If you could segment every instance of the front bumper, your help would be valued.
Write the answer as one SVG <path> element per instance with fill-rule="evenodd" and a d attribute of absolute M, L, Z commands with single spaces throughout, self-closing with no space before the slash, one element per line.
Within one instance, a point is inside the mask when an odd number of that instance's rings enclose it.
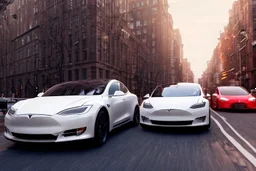
<path fill-rule="evenodd" d="M 30 118 L 26 115 L 11 116 L 7 114 L 5 118 L 5 128 L 4 135 L 7 139 L 15 141 L 28 142 L 62 142 L 87 139 L 94 137 L 94 129 L 95 117 L 89 113 L 84 114 L 64 116 L 58 115 L 49 116 L 45 115 L 34 115 Z M 84 132 L 81 135 L 76 133 L 76 130 L 80 128 L 84 128 Z"/>
<path fill-rule="evenodd" d="M 219 109 L 248 109 L 255 110 L 256 108 L 256 102 L 245 100 L 230 100 L 228 101 L 219 101 L 218 106 Z"/>
<path fill-rule="evenodd" d="M 204 126 L 209 124 L 210 115 L 210 111 L 208 107 L 197 109 L 189 109 L 185 110 L 177 109 L 173 110 L 163 109 L 158 110 L 152 109 L 146 109 L 142 107 L 141 106 L 141 111 L 140 122 L 141 124 L 149 126 L 170 127 L 191 127 Z"/>

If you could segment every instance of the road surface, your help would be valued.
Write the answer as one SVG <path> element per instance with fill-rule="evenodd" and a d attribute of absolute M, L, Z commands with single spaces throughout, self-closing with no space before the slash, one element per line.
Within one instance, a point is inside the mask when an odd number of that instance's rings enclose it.
<path fill-rule="evenodd" d="M 188 171 L 241 171 L 256 171 L 254 166 L 256 154 L 248 143 L 254 147 L 256 147 L 256 113 L 212 112 L 212 128 L 208 131 L 203 131 L 196 129 L 159 129 L 145 130 L 140 127 L 135 127 L 128 125 L 113 132 L 109 138 L 108 142 L 100 148 L 94 147 L 90 141 L 72 143 L 40 145 L 31 144 L 23 145 L 18 145 L 6 140 L 0 134 L 0 170 L 21 171 L 48 171 L 52 170 L 63 171 L 67 170 L 80 171 L 140 171 L 167 171 L 171 170 Z M 249 143 L 242 141 L 241 137 L 245 139 Z"/>

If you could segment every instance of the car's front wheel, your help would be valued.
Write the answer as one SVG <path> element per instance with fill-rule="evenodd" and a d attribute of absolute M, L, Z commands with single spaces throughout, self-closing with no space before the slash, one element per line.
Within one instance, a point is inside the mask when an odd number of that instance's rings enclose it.
<path fill-rule="evenodd" d="M 96 119 L 95 128 L 95 133 L 94 140 L 96 144 L 96 145 L 100 146 L 104 144 L 107 140 L 109 131 L 109 121 L 108 114 L 104 111 L 101 110 L 98 115 Z"/>
<path fill-rule="evenodd" d="M 138 107 L 135 107 L 133 118 L 133 125 L 137 126 L 139 124 L 140 120 L 140 111 Z"/>

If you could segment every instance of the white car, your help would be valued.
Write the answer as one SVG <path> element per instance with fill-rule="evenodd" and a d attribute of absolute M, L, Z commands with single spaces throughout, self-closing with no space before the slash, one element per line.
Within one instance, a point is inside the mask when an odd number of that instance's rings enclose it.
<path fill-rule="evenodd" d="M 129 122 L 133 122 L 135 125 L 139 124 L 139 108 L 137 96 L 131 93 L 124 84 L 117 80 L 110 80 L 108 81 L 78 81 L 68 82 L 56 85 L 51 88 L 44 93 L 39 93 L 38 97 L 31 99 L 21 101 L 12 106 L 5 117 L 5 129 L 4 136 L 9 140 L 25 142 L 62 142 L 87 139 L 93 138 L 98 145 L 101 145 L 105 143 L 109 132 L 114 129 Z"/>
<path fill-rule="evenodd" d="M 165 85 L 157 86 L 150 96 L 148 93 L 144 98 L 145 99 L 141 105 L 140 110 L 140 124 L 144 129 L 150 126 L 169 127 L 190 127 L 199 126 L 208 129 L 211 123 L 209 101 L 205 98 L 209 96 L 209 93 L 205 96 L 200 85 L 195 83 L 180 83 L 176 85 Z"/>

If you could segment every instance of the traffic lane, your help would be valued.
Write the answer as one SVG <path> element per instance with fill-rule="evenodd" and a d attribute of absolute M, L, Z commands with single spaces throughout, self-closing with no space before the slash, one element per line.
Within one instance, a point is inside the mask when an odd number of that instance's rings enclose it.
<path fill-rule="evenodd" d="M 224 136 L 220 131 L 214 122 L 210 131 L 201 131 L 197 129 L 162 129 L 144 130 L 139 127 L 126 126 L 113 132 L 108 141 L 103 147 L 94 147 L 91 141 L 70 143 L 54 144 L 44 145 L 46 144 L 34 145 L 10 145 L 9 149 L 5 150 L 0 153 L 0 170 L 24 170 L 29 171 L 40 170 L 72 170 L 76 171 L 81 170 L 90 170 L 88 171 L 99 170 L 105 171 L 136 170 L 140 171 L 143 170 L 181 170 L 192 171 L 196 170 L 209 171 L 223 170 L 227 171 L 242 170 L 256 170 L 252 166 L 233 146 Z"/>
<path fill-rule="evenodd" d="M 256 111 L 249 111 L 227 110 L 225 111 L 214 111 L 216 112 L 220 115 L 224 117 L 231 126 L 235 128 L 238 133 L 240 134 L 255 147 L 256 147 Z"/>

